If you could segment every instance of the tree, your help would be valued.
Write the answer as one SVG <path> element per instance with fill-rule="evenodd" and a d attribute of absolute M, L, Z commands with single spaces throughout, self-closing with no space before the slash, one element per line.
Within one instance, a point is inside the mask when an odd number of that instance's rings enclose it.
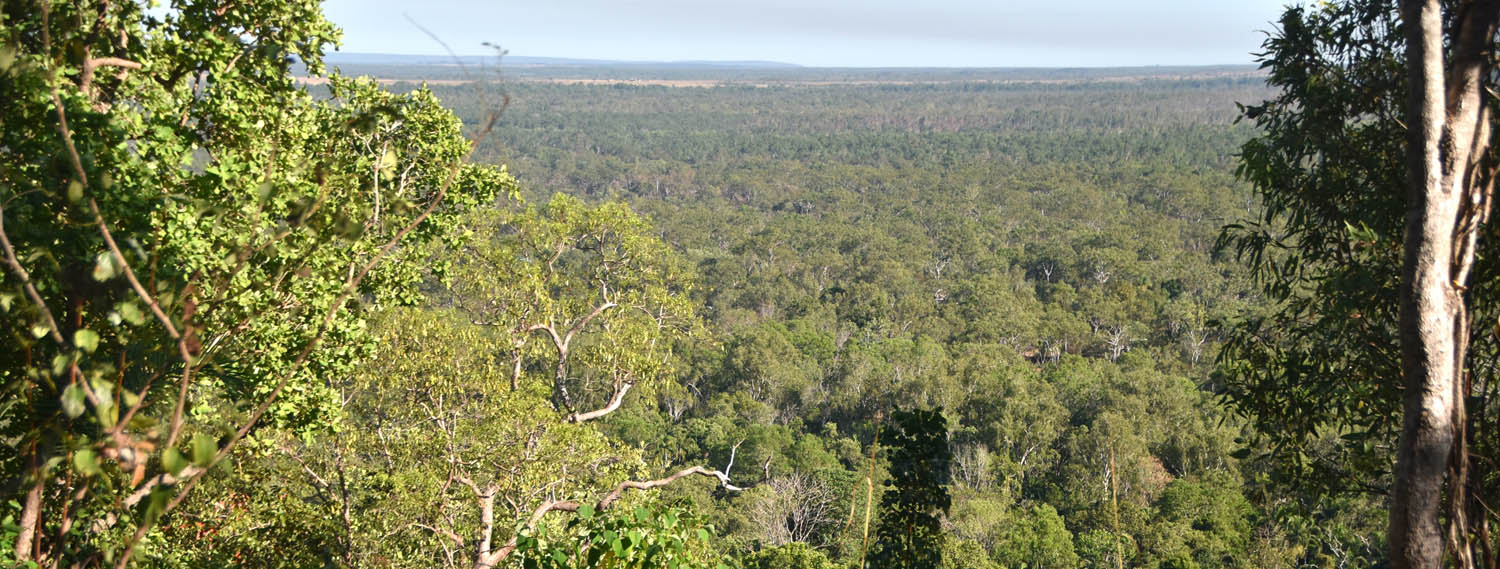
<path fill-rule="evenodd" d="M 1278 97 L 1243 110 L 1265 133 L 1244 146 L 1240 174 L 1257 188 L 1263 211 L 1256 222 L 1227 226 L 1219 245 L 1235 249 L 1274 304 L 1271 314 L 1250 317 L 1232 333 L 1224 357 L 1229 401 L 1253 419 L 1294 474 L 1319 474 L 1339 488 L 1391 488 L 1390 555 L 1394 567 L 1437 567 L 1447 551 L 1460 566 L 1473 566 L 1476 553 L 1492 558 L 1482 503 L 1492 503 L 1498 492 L 1485 456 L 1493 456 L 1494 371 L 1474 363 L 1495 353 L 1495 338 L 1470 323 L 1492 321 L 1494 263 L 1479 252 L 1493 231 L 1487 223 L 1495 163 L 1490 147 L 1494 80 L 1488 70 L 1500 6 L 1484 1 L 1411 0 L 1399 3 L 1347 1 L 1287 10 L 1263 57 Z M 1329 433 L 1343 439 L 1334 453 L 1301 453 Z"/>
<path fill-rule="evenodd" d="M 304 500 L 336 502 L 347 527 L 348 559 L 404 559 L 409 565 L 487 568 L 518 559 L 547 566 L 664 565 L 690 544 L 691 528 L 675 524 L 675 514 L 615 516 L 618 506 L 633 507 L 632 494 L 691 479 L 708 479 L 733 492 L 727 473 L 700 467 L 676 467 L 651 480 L 665 465 L 648 467 L 639 449 L 610 438 L 597 421 L 620 410 L 628 394 L 648 393 L 675 380 L 677 360 L 673 347 L 696 329 L 697 321 L 686 291 L 690 283 L 669 249 L 650 234 L 650 226 L 619 202 L 590 207 L 573 198 L 557 196 L 543 208 L 491 211 L 470 216 L 476 236 L 459 249 L 436 255 L 452 261 L 445 274 L 452 286 L 433 295 L 450 307 L 390 310 L 373 324 L 385 353 L 349 377 L 333 380 L 346 404 L 347 427 L 310 445 L 288 440 L 284 446 L 308 475 Z M 645 532 L 649 539 L 602 539 L 605 530 L 626 536 L 627 530 Z M 558 535 L 548 513 L 574 512 Z M 662 548 L 679 548 L 664 558 Z"/>
<path fill-rule="evenodd" d="M 940 411 L 914 410 L 910 411 L 896 411 L 882 429 L 882 441 L 891 449 L 888 458 L 890 464 L 891 486 L 882 496 L 880 521 L 877 527 L 878 547 L 871 557 L 871 566 L 881 568 L 913 568 L 938 566 L 942 558 L 943 535 L 939 527 L 939 515 L 946 513 L 951 503 L 946 487 L 950 472 L 951 452 L 948 446 L 946 421 Z"/>
<path fill-rule="evenodd" d="M 1032 506 L 1028 511 L 1017 511 L 1006 523 L 992 557 L 1004 567 L 1040 567 L 1075 568 L 1079 566 L 1080 560 L 1074 549 L 1073 535 L 1064 527 L 1063 519 L 1051 505 Z"/>
<path fill-rule="evenodd" d="M 745 569 L 834 569 L 841 566 L 828 560 L 826 555 L 805 543 L 793 542 L 783 545 L 762 549 L 751 554 L 744 559 L 742 564 Z"/>
<path fill-rule="evenodd" d="M 1475 565 L 1467 516 L 1472 515 L 1465 494 L 1469 493 L 1466 400 L 1470 393 L 1465 376 L 1471 322 L 1465 293 L 1477 254 L 1479 235 L 1488 218 L 1495 175 L 1493 160 L 1485 160 L 1491 145 L 1492 100 L 1486 94 L 1500 5 L 1492 2 L 1469 2 L 1445 11 L 1438 0 L 1404 0 L 1401 5 L 1405 31 L 1408 77 L 1406 173 L 1408 200 L 1400 308 L 1402 370 L 1406 389 L 1403 399 L 1403 423 L 1397 456 L 1390 529 L 1393 567 L 1438 567 L 1445 557 L 1445 538 L 1441 520 L 1444 481 L 1457 499 L 1448 511 L 1454 532 L 1451 552 L 1461 566 Z"/>
<path fill-rule="evenodd" d="M 754 494 L 748 513 L 749 518 L 763 533 L 763 543 L 772 547 L 798 542 L 808 542 L 819 532 L 839 521 L 833 507 L 837 496 L 829 485 L 813 475 L 795 471 L 789 474 L 772 478 L 759 485 L 763 492 Z"/>
<path fill-rule="evenodd" d="M 471 220 L 483 237 L 463 249 L 452 262 L 451 297 L 476 323 L 505 332 L 500 351 L 510 363 L 511 390 L 519 389 L 523 375 L 532 367 L 546 368 L 554 406 L 575 423 L 599 418 L 617 410 L 630 390 L 638 385 L 653 387 L 671 375 L 676 343 L 689 337 L 701 327 L 690 294 L 692 279 L 674 252 L 650 233 L 650 225 L 622 203 L 612 202 L 590 207 L 570 195 L 556 194 L 542 209 L 528 208 L 518 213 L 488 212 Z M 580 405 L 590 403 L 594 408 L 580 411 Z"/>
<path fill-rule="evenodd" d="M 446 239 L 453 221 L 466 210 L 516 189 L 504 172 L 465 163 L 471 147 L 458 120 L 424 89 L 399 96 L 381 91 L 373 81 L 332 80 L 330 99 L 314 100 L 289 74 L 295 59 L 321 74 L 321 50 L 339 36 L 309 0 L 243 4 L 182 3 L 162 16 L 147 14 L 139 2 L 11 2 L 0 8 L 0 149 L 0 245 L 5 266 L 0 291 L 5 446 L 0 455 L 8 498 L 19 503 L 14 560 L 50 565 L 125 566 L 213 468 L 264 429 L 289 428 L 310 435 L 331 424 L 336 397 L 326 380 L 352 370 L 372 348 L 363 316 L 368 306 L 410 303 L 424 274 L 424 243 Z"/>

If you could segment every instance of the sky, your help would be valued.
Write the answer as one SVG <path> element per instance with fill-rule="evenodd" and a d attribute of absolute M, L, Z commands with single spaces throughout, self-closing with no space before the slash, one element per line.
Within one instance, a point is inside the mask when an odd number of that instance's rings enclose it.
<path fill-rule="evenodd" d="M 501 46 L 512 55 L 637 61 L 764 60 L 815 66 L 886 67 L 1070 67 L 1249 64 L 1286 0 L 527 0 L 326 0 L 325 14 L 344 29 L 342 52 L 435 55 L 447 52 L 424 28 L 460 55 L 486 55 L 485 41 Z"/>

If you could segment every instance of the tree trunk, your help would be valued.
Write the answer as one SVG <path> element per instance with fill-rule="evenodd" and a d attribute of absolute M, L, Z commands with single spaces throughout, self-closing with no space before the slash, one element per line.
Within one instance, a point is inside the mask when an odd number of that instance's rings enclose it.
<path fill-rule="evenodd" d="M 1442 566 L 1445 550 L 1442 514 L 1444 487 L 1451 470 L 1461 480 L 1466 457 L 1455 456 L 1455 444 L 1464 440 L 1464 361 L 1468 341 L 1464 289 L 1475 254 L 1473 238 L 1488 208 L 1488 192 L 1482 189 L 1478 163 L 1488 146 L 1488 117 L 1481 94 L 1485 55 L 1491 48 L 1496 12 L 1494 2 L 1472 2 L 1462 8 L 1450 68 L 1445 70 L 1443 16 L 1439 0 L 1402 0 L 1408 67 L 1408 203 L 1400 304 L 1400 337 L 1404 383 L 1403 424 L 1398 450 L 1389 529 L 1392 566 L 1397 569 L 1434 569 Z M 1457 562 L 1467 565 L 1461 536 L 1468 530 L 1460 525 L 1452 535 Z"/>
<path fill-rule="evenodd" d="M 23 507 L 20 527 L 14 548 L 17 561 L 38 561 L 37 556 L 41 522 L 42 493 L 45 485 L 45 479 L 39 466 L 40 461 L 34 449 L 31 466 L 32 486 L 26 495 Z"/>

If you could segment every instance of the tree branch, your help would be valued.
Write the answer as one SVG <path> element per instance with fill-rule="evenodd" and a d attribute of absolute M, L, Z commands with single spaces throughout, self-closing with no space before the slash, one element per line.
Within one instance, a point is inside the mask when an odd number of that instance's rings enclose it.
<path fill-rule="evenodd" d="M 48 324 L 50 333 L 54 340 L 61 345 L 67 345 L 53 315 L 38 291 L 25 268 L 20 264 L 13 247 L 4 229 L 4 207 L 0 204 L 0 244 L 3 248 L 6 262 L 14 273 L 19 277 L 28 296 L 38 308 Z"/>
<path fill-rule="evenodd" d="M 447 538 L 459 547 L 465 547 L 465 542 L 462 537 L 447 529 L 434 527 L 419 523 L 413 523 L 412 526 L 428 530 L 440 536 Z"/>
<path fill-rule="evenodd" d="M 634 381 L 626 381 L 617 388 L 609 403 L 604 407 L 596 410 L 580 413 L 571 414 L 566 420 L 571 423 L 578 423 L 602 417 L 617 410 L 621 405 L 626 394 L 633 386 Z"/>
<path fill-rule="evenodd" d="M 695 466 L 681 470 L 674 474 L 665 478 L 648 481 L 626 481 L 621 483 L 598 503 L 597 509 L 602 511 L 607 508 L 620 498 L 626 489 L 647 490 L 667 485 L 680 479 L 694 474 L 718 479 L 721 486 L 728 490 L 737 492 L 743 489 L 733 485 L 726 474 L 717 470 L 712 470 L 699 466 Z"/>
<path fill-rule="evenodd" d="M 606 301 L 594 309 L 594 310 L 574 324 L 568 331 L 563 340 L 563 345 L 565 346 L 570 343 L 572 338 L 588 324 L 592 320 L 608 309 L 619 305 L 613 302 Z"/>

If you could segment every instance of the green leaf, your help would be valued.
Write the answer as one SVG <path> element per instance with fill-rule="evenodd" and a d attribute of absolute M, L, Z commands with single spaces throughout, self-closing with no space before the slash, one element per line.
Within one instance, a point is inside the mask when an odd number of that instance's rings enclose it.
<path fill-rule="evenodd" d="M 709 542 L 711 538 L 709 532 L 704 529 L 700 528 L 696 530 L 696 534 L 699 539 L 704 542 Z"/>
<path fill-rule="evenodd" d="M 132 301 L 118 303 L 116 309 L 124 321 L 137 326 L 141 325 L 145 322 L 144 314 L 136 303 Z"/>
<path fill-rule="evenodd" d="M 8 43 L 0 46 L 0 73 L 8 73 L 14 64 L 17 58 L 17 49 Z"/>
<path fill-rule="evenodd" d="M 70 180 L 67 186 L 66 193 L 67 199 L 71 202 L 77 202 L 82 200 L 84 187 L 82 183 L 77 180 Z"/>
<path fill-rule="evenodd" d="M 104 398 L 94 410 L 101 427 L 108 429 L 113 427 L 119 419 L 119 414 L 112 399 Z"/>
<path fill-rule="evenodd" d="M 592 518 L 595 513 L 594 507 L 590 505 L 582 505 L 577 511 L 577 516 L 583 520 L 588 520 Z"/>
<path fill-rule="evenodd" d="M 61 376 L 66 372 L 72 360 L 70 354 L 56 354 L 52 360 L 52 374 L 55 376 Z"/>
<path fill-rule="evenodd" d="M 32 326 L 30 331 L 34 338 L 40 339 L 48 334 L 52 330 L 46 323 L 37 323 Z"/>
<path fill-rule="evenodd" d="M 85 409 L 85 393 L 80 385 L 74 383 L 67 386 L 63 391 L 61 397 L 61 404 L 63 412 L 70 418 L 75 418 L 81 415 Z"/>
<path fill-rule="evenodd" d="M 202 432 L 194 433 L 191 444 L 193 456 L 193 463 L 201 467 L 207 467 L 213 459 L 218 450 L 216 442 L 214 438 Z"/>
<path fill-rule="evenodd" d="M 75 346 L 87 353 L 91 353 L 97 349 L 100 338 L 96 332 L 88 329 L 78 329 L 73 336 L 73 342 Z"/>
<path fill-rule="evenodd" d="M 144 516 L 146 525 L 154 524 L 156 520 L 163 511 L 170 496 L 170 490 L 158 486 L 151 494 Z"/>
<path fill-rule="evenodd" d="M 115 259 L 110 252 L 103 252 L 96 255 L 92 276 L 97 281 L 102 282 L 114 277 L 116 273 Z"/>
<path fill-rule="evenodd" d="M 169 472 L 174 475 L 179 474 L 182 470 L 188 466 L 188 463 L 176 448 L 169 448 L 162 454 L 162 466 Z"/>
<path fill-rule="evenodd" d="M 131 391 L 121 388 L 121 403 L 126 407 L 134 407 L 139 401 L 139 395 Z"/>
<path fill-rule="evenodd" d="M 73 464 L 76 471 L 86 476 L 93 476 L 99 474 L 101 470 L 98 459 L 94 451 L 90 449 L 83 449 L 74 453 L 73 460 Z"/>
<path fill-rule="evenodd" d="M 8 311 L 10 310 L 17 295 L 10 293 L 0 293 L 0 310 Z"/>

